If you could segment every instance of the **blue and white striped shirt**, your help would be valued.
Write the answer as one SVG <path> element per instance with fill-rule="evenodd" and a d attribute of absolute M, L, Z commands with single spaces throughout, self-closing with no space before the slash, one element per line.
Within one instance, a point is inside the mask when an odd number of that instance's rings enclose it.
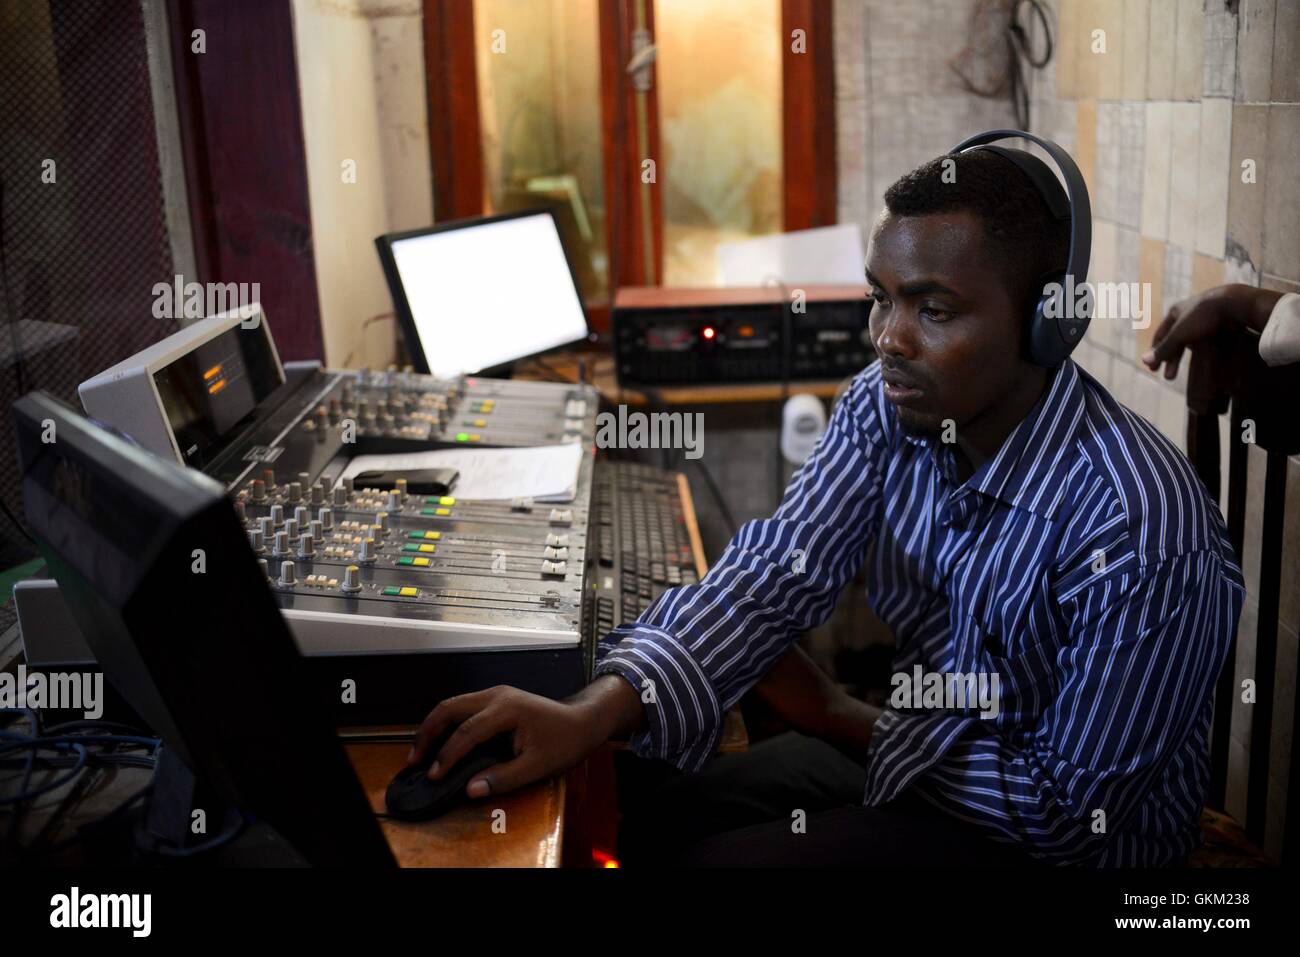
<path fill-rule="evenodd" d="M 864 369 L 837 407 L 815 452 L 797 472 L 773 518 L 745 523 L 703 581 L 664 593 L 639 620 L 606 635 L 596 674 L 621 674 L 640 691 L 653 682 L 647 729 L 633 741 L 638 752 L 698 770 L 718 745 L 725 712 L 773 665 L 800 633 L 827 620 L 843 587 L 866 566 L 869 603 L 902 643 L 894 661 L 895 671 L 997 674 L 1001 690 L 997 715 L 886 709 L 873 730 L 864 803 L 878 805 L 909 789 L 951 814 L 1052 863 L 1147 866 L 1177 862 L 1198 844 L 1198 816 L 1206 796 L 1213 689 L 1241 610 L 1245 588 L 1218 509 L 1178 448 L 1068 360 L 1050 373 L 1047 391 L 998 451 L 964 483 L 958 482 L 952 446 L 906 434 L 882 391 L 878 364 Z"/>

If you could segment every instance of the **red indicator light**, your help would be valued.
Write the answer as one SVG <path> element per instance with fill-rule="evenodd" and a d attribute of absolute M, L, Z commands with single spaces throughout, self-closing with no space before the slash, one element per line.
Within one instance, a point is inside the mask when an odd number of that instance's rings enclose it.
<path fill-rule="evenodd" d="M 715 338 L 716 333 L 714 328 L 710 326 L 706 326 L 703 330 L 703 337 L 707 340 L 711 340 Z"/>

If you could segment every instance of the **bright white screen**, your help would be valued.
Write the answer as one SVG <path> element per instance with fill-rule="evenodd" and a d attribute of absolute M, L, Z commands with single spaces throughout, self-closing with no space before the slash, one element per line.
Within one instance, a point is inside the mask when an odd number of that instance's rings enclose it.
<path fill-rule="evenodd" d="M 545 213 L 446 231 L 393 242 L 392 253 L 426 359 L 433 375 L 446 378 L 481 370 L 583 338 L 588 332 L 581 304 L 553 219 Z"/>

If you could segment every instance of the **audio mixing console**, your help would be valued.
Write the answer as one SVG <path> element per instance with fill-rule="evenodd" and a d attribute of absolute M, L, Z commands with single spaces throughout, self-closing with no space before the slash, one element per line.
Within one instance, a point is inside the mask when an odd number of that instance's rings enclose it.
<path fill-rule="evenodd" d="M 588 555 L 599 524 L 591 516 L 597 395 L 591 386 L 464 377 L 452 381 L 406 372 L 337 371 L 311 363 L 281 365 L 261 311 L 203 320 L 81 386 L 87 412 L 156 451 L 207 473 L 225 486 L 294 638 L 341 723 L 414 722 L 444 696 L 504 682 L 556 698 L 574 692 L 589 678 L 602 596 L 609 587 L 622 588 L 609 571 L 594 579 Z M 398 476 L 380 486 L 341 478 L 347 463 L 356 456 L 473 447 L 520 447 L 577 442 L 583 447 L 572 500 L 550 505 L 525 499 L 473 501 L 456 494 L 417 494 Z"/>

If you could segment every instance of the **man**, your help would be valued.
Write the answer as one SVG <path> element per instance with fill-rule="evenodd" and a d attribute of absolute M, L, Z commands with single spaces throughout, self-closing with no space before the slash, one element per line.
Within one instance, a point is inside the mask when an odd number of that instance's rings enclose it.
<path fill-rule="evenodd" d="M 772 519 L 745 524 L 703 582 L 664 594 L 639 621 L 611 632 L 593 684 L 568 702 L 550 702 L 506 688 L 446 700 L 425 720 L 412 759 L 452 722 L 460 726 L 439 755 L 435 777 L 479 741 L 513 730 L 517 757 L 472 781 L 471 797 L 510 789 L 573 765 L 608 737 L 631 732 L 636 750 L 686 770 L 630 817 L 620 850 L 628 860 L 728 864 L 1014 864 L 1162 865 L 1181 861 L 1194 846 L 1207 783 L 1212 691 L 1240 611 L 1243 587 L 1219 514 L 1179 450 L 1068 360 L 1050 369 L 1031 364 L 1024 350 L 1026 322 L 1046 276 L 1063 272 L 1068 237 L 1026 175 L 1001 155 L 979 150 L 931 161 L 889 188 L 866 261 L 874 305 L 870 326 L 879 361 L 858 375 Z M 881 711 L 845 695 L 791 644 L 829 616 L 839 592 L 865 564 L 871 605 L 897 637 L 896 677 L 938 677 L 946 690 L 973 675 L 996 699 L 908 698 Z M 757 682 L 759 692 L 797 732 L 710 763 L 727 709 Z"/>

